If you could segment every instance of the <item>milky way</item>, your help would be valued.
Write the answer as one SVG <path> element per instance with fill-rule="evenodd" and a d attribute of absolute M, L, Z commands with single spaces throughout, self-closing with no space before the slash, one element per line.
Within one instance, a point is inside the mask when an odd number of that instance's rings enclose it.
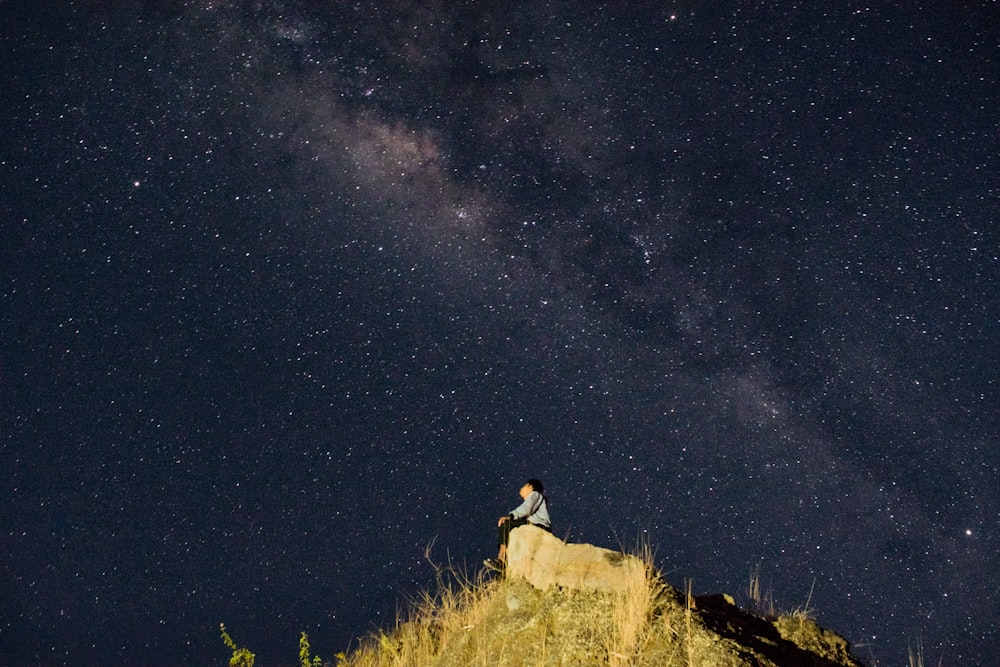
<path fill-rule="evenodd" d="M 374 628 L 391 626 L 398 604 L 434 581 L 423 551 L 473 567 L 493 551 L 491 521 L 514 505 L 524 478 L 544 480 L 559 535 L 612 547 L 648 540 L 669 582 L 745 599 L 749 573 L 756 568 L 785 610 L 808 604 L 822 624 L 844 634 L 867 663 L 898 665 L 918 642 L 934 664 L 996 664 L 998 465 L 998 238 L 998 23 L 992 8 L 802 9 L 675 3 L 647 8 L 548 3 L 403 3 L 366 5 L 203 1 L 165 9 L 153 3 L 5 9 L 4 116 L 0 390 L 3 403 L 0 664 L 168 664 L 225 661 L 218 622 L 270 664 L 291 660 L 303 629 L 320 656 L 331 656 Z"/>

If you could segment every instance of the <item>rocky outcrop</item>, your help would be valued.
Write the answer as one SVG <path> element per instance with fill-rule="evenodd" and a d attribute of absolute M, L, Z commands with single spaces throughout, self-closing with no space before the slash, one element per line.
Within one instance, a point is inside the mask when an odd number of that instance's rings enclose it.
<path fill-rule="evenodd" d="M 587 544 L 566 543 L 549 532 L 527 524 L 511 531 L 507 552 L 507 576 L 522 577 L 537 589 L 545 590 L 552 586 L 576 590 L 591 590 L 608 593 L 625 592 L 631 583 L 644 581 L 646 565 L 637 557 Z"/>

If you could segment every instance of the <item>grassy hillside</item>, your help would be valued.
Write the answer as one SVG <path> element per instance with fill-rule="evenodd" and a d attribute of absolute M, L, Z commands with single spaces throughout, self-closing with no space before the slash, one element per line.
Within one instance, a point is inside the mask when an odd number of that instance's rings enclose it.
<path fill-rule="evenodd" d="M 545 591 L 536 590 L 523 579 L 494 577 L 484 573 L 473 580 L 453 571 L 440 572 L 437 592 L 423 594 L 412 606 L 411 612 L 391 630 L 368 637 L 350 654 L 337 656 L 342 667 L 445 667 L 547 665 L 588 665 L 680 667 L 854 667 L 861 664 L 851 656 L 846 640 L 820 627 L 803 612 L 764 618 L 738 609 L 727 595 L 696 597 L 667 585 L 652 566 L 632 577 L 625 593 L 613 594 L 555 588 Z"/>

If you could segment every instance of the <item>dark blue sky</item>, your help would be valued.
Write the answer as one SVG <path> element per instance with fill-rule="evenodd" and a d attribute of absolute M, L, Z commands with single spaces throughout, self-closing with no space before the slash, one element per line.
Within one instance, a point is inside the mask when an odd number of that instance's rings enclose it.
<path fill-rule="evenodd" d="M 423 547 L 473 567 L 493 551 L 493 525 L 529 475 L 546 482 L 557 534 L 607 547 L 648 538 L 669 581 L 741 597 L 756 566 L 784 609 L 810 603 L 821 623 L 845 635 L 867 663 L 898 664 L 919 640 L 930 664 L 997 664 L 1000 375 L 995 351 L 1000 317 L 999 17 L 995 3 L 896 8 L 696 3 L 331 3 L 201 0 L 163 8 L 152 2 L 5 3 L 0 9 L 2 60 L 0 359 L 0 665 L 224 663 L 220 620 L 267 665 L 292 661 L 301 629 L 327 657 L 374 628 L 391 626 L 398 604 L 433 580 Z"/>

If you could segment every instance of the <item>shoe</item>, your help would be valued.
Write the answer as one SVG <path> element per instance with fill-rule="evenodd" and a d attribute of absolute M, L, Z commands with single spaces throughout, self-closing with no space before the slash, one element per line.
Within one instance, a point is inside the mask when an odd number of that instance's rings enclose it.
<path fill-rule="evenodd" d="M 486 567 L 492 570 L 503 572 L 505 569 L 505 563 L 497 559 L 491 558 L 486 558 L 483 562 Z"/>

